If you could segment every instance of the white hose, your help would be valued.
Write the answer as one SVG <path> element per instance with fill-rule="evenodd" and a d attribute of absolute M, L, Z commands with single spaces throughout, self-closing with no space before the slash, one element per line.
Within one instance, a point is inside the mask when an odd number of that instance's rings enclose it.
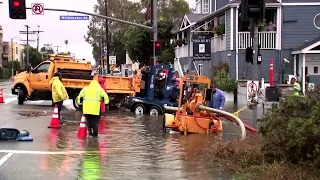
<path fill-rule="evenodd" d="M 244 140 L 246 137 L 246 132 L 245 127 L 243 123 L 238 117 L 231 113 L 224 111 L 220 110 L 207 107 L 200 104 L 196 104 L 198 105 L 196 106 L 198 109 L 206 111 L 215 113 L 220 114 L 226 116 L 228 116 L 235 120 L 240 127 L 241 131 L 241 140 Z"/>
<path fill-rule="evenodd" d="M 163 106 L 165 110 L 172 111 L 178 111 L 178 107 L 167 106 Z"/>

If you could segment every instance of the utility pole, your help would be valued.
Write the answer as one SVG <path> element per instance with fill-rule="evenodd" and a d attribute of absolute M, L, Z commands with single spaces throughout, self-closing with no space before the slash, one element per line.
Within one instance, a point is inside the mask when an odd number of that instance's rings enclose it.
<path fill-rule="evenodd" d="M 107 57 L 106 62 L 107 74 L 110 74 L 109 61 L 109 30 L 108 19 L 106 19 L 106 25 L 105 23 L 106 33 L 106 59 Z M 105 15 L 108 16 L 108 3 L 107 1 L 109 0 L 105 0 Z M 103 63 L 103 68 L 104 66 L 104 61 Z"/>
<path fill-rule="evenodd" d="M 157 24 L 158 17 L 157 8 L 157 0 L 152 0 L 152 4 L 153 20 L 153 31 L 154 35 L 153 40 L 153 58 L 154 62 L 152 63 L 153 62 L 149 63 L 154 66 L 156 63 L 157 59 L 156 55 L 155 42 L 158 41 L 158 32 L 157 27 L 158 29 Z"/>
<path fill-rule="evenodd" d="M 62 47 L 60 46 L 53 46 L 56 47 L 57 54 L 58 56 L 59 51 L 59 47 Z"/>

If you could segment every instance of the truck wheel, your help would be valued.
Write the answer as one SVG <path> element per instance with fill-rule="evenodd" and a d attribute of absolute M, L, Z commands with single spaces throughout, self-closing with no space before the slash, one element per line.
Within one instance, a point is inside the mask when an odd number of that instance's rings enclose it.
<path fill-rule="evenodd" d="M 18 103 L 19 105 L 23 105 L 24 102 L 26 97 L 25 96 L 24 92 L 20 89 L 19 88 L 18 95 Z"/>
<path fill-rule="evenodd" d="M 161 113 L 160 109 L 156 106 L 152 106 L 149 111 L 151 117 L 152 116 L 157 116 L 161 114 Z"/>
<path fill-rule="evenodd" d="M 83 105 L 79 104 L 78 105 L 77 98 L 79 95 L 79 93 L 77 93 L 73 98 L 73 104 L 76 110 L 82 110 L 82 106 Z"/>
<path fill-rule="evenodd" d="M 145 108 L 143 104 L 138 104 L 134 107 L 134 111 L 136 115 L 143 115 L 145 112 Z"/>

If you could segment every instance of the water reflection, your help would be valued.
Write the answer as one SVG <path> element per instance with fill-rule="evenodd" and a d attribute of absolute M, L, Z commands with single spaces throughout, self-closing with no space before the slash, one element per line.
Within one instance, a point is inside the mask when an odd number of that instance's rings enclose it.
<path fill-rule="evenodd" d="M 209 140 L 214 140 L 214 137 L 201 134 L 197 134 L 185 136 L 178 134 L 166 134 L 162 132 L 162 117 L 152 117 L 148 116 L 136 117 L 131 113 L 119 111 L 111 111 L 104 117 L 102 117 L 99 123 L 99 138 L 77 138 L 77 133 L 81 116 L 75 115 L 77 123 L 68 123 L 58 130 L 50 130 L 46 147 L 46 151 L 66 151 L 71 150 L 88 151 L 87 153 L 81 154 L 72 154 L 43 156 L 41 163 L 41 167 L 43 171 L 55 171 L 58 179 L 142 179 L 155 179 L 159 180 L 164 179 L 212 179 L 227 178 L 225 174 L 218 173 L 206 168 L 201 162 L 199 158 L 199 150 L 207 144 Z M 234 137 L 239 137 L 240 129 L 231 123 L 224 123 L 223 138 Z"/>

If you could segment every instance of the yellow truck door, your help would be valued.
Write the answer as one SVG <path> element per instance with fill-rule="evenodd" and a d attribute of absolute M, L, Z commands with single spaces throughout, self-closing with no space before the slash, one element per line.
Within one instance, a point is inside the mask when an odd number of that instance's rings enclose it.
<path fill-rule="evenodd" d="M 41 63 L 31 71 L 30 76 L 31 85 L 32 89 L 37 90 L 51 90 L 51 88 L 49 84 L 49 82 L 51 78 L 51 72 L 48 71 L 52 69 L 50 66 L 51 64 L 53 67 L 53 63 L 46 61 L 48 62 L 45 62 Z"/>

